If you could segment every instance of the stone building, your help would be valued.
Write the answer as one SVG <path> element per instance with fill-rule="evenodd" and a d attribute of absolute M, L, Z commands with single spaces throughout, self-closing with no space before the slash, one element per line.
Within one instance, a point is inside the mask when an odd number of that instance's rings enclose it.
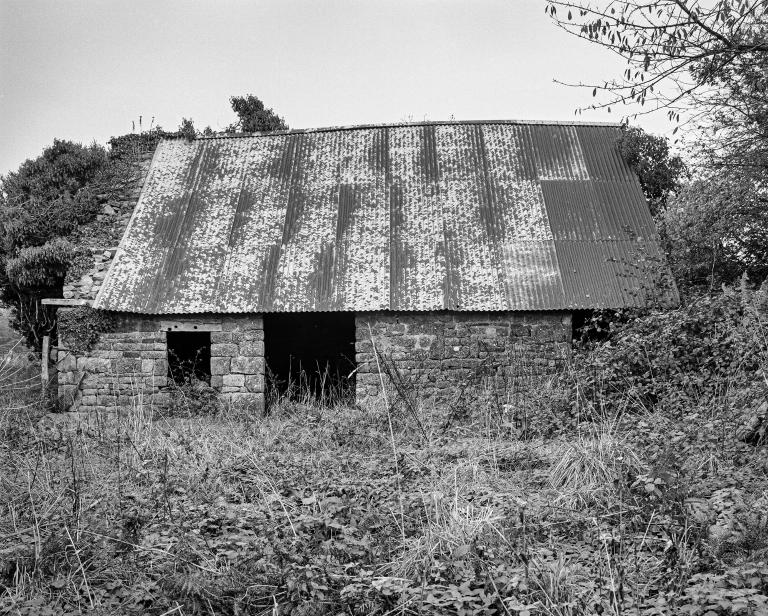
<path fill-rule="evenodd" d="M 331 386 L 353 387 L 361 404 L 379 396 L 381 385 L 395 379 L 414 384 L 423 398 L 450 399 L 470 384 L 504 392 L 512 381 L 551 375 L 568 358 L 573 317 L 586 310 L 678 301 L 659 248 L 658 237 L 637 179 L 618 152 L 619 125 L 499 121 L 427 123 L 288 131 L 268 134 L 163 140 L 158 144 L 119 246 L 94 250 L 94 268 L 67 286 L 64 300 L 47 300 L 59 307 L 58 390 L 66 409 L 114 409 L 167 402 L 170 381 L 195 376 L 210 383 L 225 403 L 263 410 L 267 375 L 281 388 L 297 382 L 316 390 Z"/>

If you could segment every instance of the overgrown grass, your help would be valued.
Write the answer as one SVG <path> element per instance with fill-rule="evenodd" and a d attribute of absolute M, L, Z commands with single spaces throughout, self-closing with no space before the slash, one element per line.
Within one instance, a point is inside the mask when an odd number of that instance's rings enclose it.
<path fill-rule="evenodd" d="M 0 418 L 0 614 L 147 614 L 151 615 L 256 614 L 494 614 L 505 615 L 670 614 L 762 614 L 768 610 L 768 466 L 764 442 L 746 443 L 740 431 L 747 406 L 742 375 L 710 397 L 691 398 L 684 413 L 637 405 L 632 390 L 621 400 L 587 409 L 576 395 L 581 385 L 578 372 L 510 400 L 477 394 L 473 407 L 447 422 L 446 410 L 392 400 L 366 409 L 283 399 L 266 418 L 232 416 L 227 409 L 162 415 L 144 407 L 118 415 L 60 421 L 29 400 L 8 400 Z"/>

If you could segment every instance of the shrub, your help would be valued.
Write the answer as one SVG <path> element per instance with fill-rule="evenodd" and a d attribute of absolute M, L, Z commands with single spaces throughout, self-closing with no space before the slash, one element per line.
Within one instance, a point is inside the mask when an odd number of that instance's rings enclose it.
<path fill-rule="evenodd" d="M 575 375 L 580 394 L 577 401 L 582 411 L 594 413 L 601 410 L 617 413 L 627 409 L 653 410 L 657 407 L 680 418 L 692 405 L 700 404 L 702 400 L 714 400 L 732 390 L 749 386 L 764 376 L 767 356 L 764 319 L 759 309 L 762 292 L 756 294 L 743 286 L 740 290 L 724 289 L 722 293 L 700 297 L 677 310 L 653 311 L 622 323 L 614 323 L 610 338 L 605 342 L 583 347 L 575 360 Z"/>
<path fill-rule="evenodd" d="M 33 289 L 41 287 L 53 287 L 62 282 L 66 274 L 68 265 L 76 252 L 75 247 L 65 239 L 57 238 L 40 246 L 33 246 L 21 249 L 16 257 L 9 259 L 6 265 L 6 274 L 10 284 L 19 289 Z"/>
<path fill-rule="evenodd" d="M 109 182 L 109 166 L 105 149 L 95 144 L 87 146 L 56 139 L 41 155 L 22 164 L 18 170 L 0 178 L 0 261 L 3 271 L 0 277 L 0 300 L 14 309 L 12 325 L 22 333 L 30 346 L 40 349 L 42 337 L 55 331 L 55 322 L 52 312 L 41 305 L 40 300 L 45 297 L 60 297 L 67 266 L 75 253 L 75 246 L 67 240 L 80 226 L 94 220 L 101 207 L 97 186 Z"/>

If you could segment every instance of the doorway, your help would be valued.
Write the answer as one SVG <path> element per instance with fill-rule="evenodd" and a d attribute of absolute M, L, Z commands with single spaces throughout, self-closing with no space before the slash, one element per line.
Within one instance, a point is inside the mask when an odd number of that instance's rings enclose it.
<path fill-rule="evenodd" d="M 267 404 L 286 399 L 301 402 L 314 401 L 329 404 L 348 402 L 354 399 L 355 385 L 355 313 L 317 313 L 285 313 L 264 315 L 265 353 L 267 380 Z"/>

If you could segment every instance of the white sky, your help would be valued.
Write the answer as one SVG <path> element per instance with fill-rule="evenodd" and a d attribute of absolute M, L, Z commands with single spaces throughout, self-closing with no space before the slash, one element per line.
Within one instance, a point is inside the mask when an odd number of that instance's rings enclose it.
<path fill-rule="evenodd" d="M 103 144 L 111 136 L 131 132 L 131 123 L 143 115 L 145 129 L 151 117 L 166 129 L 175 129 L 183 116 L 193 118 L 197 127 L 222 128 L 235 119 L 227 99 L 232 95 L 254 93 L 296 128 L 419 120 L 527 119 L 574 120 L 574 108 L 591 102 L 591 91 L 556 85 L 552 80 L 601 82 L 621 71 L 622 61 L 559 30 L 544 13 L 545 0 L 277 0 L 273 1 L 241 0 L 0 0 L 0 174 L 14 169 L 27 158 L 38 155 L 55 137 Z M 652 132 L 667 132 L 670 128 L 662 115 L 637 122 Z M 583 113 L 582 120 L 619 121 L 621 110 L 617 113 Z"/>

